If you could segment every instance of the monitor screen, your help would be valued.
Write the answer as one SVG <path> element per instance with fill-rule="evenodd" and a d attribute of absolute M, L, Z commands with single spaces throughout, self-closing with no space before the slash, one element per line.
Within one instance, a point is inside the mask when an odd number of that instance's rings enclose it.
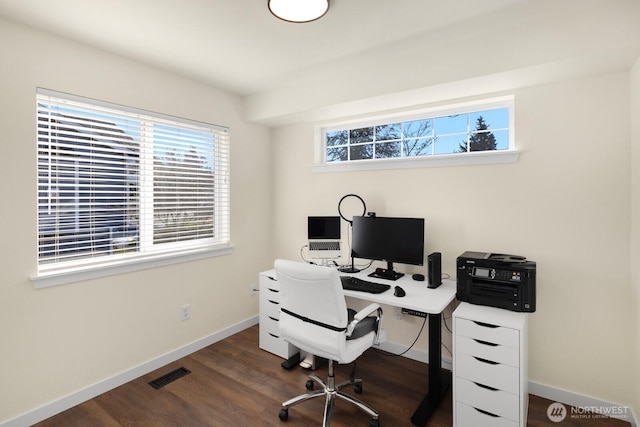
<path fill-rule="evenodd" d="M 394 217 L 360 216 L 353 217 L 352 238 L 352 257 L 384 261 L 388 263 L 387 269 L 378 269 L 378 277 L 390 278 L 394 275 L 401 277 L 393 269 L 393 262 L 415 265 L 424 265 L 424 218 L 408 218 Z"/>
<path fill-rule="evenodd" d="M 340 216 L 308 216 L 308 239 L 340 239 Z"/>

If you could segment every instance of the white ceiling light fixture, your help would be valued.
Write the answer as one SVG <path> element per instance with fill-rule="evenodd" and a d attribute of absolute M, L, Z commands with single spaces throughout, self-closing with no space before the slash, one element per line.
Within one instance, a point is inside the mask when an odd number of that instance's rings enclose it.
<path fill-rule="evenodd" d="M 325 15 L 329 8 L 329 0 L 268 0 L 268 6 L 271 13 L 278 18 L 285 21 L 297 23 L 301 23 L 310 22 L 318 19 Z"/>

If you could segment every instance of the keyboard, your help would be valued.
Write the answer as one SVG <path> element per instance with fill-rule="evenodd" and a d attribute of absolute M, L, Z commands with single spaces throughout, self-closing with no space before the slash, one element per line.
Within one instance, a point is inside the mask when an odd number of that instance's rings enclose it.
<path fill-rule="evenodd" d="M 309 249 L 312 250 L 340 250 L 340 242 L 334 241 L 335 242 L 324 241 L 316 242 L 313 241 L 309 242 Z"/>
<path fill-rule="evenodd" d="M 342 283 L 343 289 L 347 290 L 351 290 L 376 294 L 384 292 L 388 290 L 391 286 L 387 284 L 376 283 L 360 279 L 355 277 L 349 276 L 340 276 Z"/>

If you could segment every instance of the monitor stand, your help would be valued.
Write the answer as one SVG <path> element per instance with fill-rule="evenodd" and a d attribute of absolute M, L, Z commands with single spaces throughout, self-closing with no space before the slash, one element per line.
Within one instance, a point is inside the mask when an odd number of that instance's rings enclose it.
<path fill-rule="evenodd" d="M 394 271 L 392 262 L 387 262 L 387 269 L 381 268 L 376 268 L 376 270 L 368 275 L 369 277 L 373 277 L 385 279 L 390 280 L 396 280 L 405 275 L 403 273 L 399 273 Z"/>
<path fill-rule="evenodd" d="M 361 271 L 360 269 L 355 268 L 354 261 L 354 257 L 351 257 L 351 267 L 347 266 L 339 268 L 339 271 L 345 273 L 357 273 Z"/>

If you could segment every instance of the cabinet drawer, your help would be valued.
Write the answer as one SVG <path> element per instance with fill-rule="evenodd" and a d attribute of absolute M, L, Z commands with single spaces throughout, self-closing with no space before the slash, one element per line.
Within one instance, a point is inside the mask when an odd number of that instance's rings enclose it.
<path fill-rule="evenodd" d="M 275 317 L 268 316 L 261 313 L 260 316 L 260 330 L 264 330 L 269 333 L 280 337 L 279 324 L 279 319 Z"/>
<path fill-rule="evenodd" d="M 514 394 L 519 394 L 520 390 L 519 377 L 519 368 L 500 363 L 487 360 L 462 353 L 456 353 L 454 359 L 456 376 L 465 379 Z"/>
<path fill-rule="evenodd" d="M 259 277 L 259 286 L 262 287 L 269 287 L 276 290 L 279 290 L 279 285 L 277 280 L 275 276 L 275 272 L 272 273 L 274 274 L 260 274 Z"/>
<path fill-rule="evenodd" d="M 298 349 L 277 335 L 260 328 L 259 335 L 259 347 L 264 350 L 286 359 L 289 358 L 299 351 Z"/>
<path fill-rule="evenodd" d="M 519 427 L 517 422 L 486 411 L 479 410 L 473 407 L 459 402 L 455 402 L 456 422 L 456 427 Z"/>
<path fill-rule="evenodd" d="M 280 291 L 272 286 L 261 286 L 260 289 L 260 299 L 261 301 L 265 300 L 270 300 L 275 302 L 280 303 L 281 301 Z"/>
<path fill-rule="evenodd" d="M 519 421 L 519 397 L 518 395 L 499 390 L 487 388 L 468 380 L 461 378 L 456 378 L 455 383 L 456 393 L 455 391 L 456 401 L 514 421 Z"/>
<path fill-rule="evenodd" d="M 259 306 L 260 313 L 273 318 L 279 319 L 280 313 L 280 304 L 279 302 L 268 299 L 261 296 Z"/>
<path fill-rule="evenodd" d="M 496 325 L 460 318 L 456 318 L 455 325 L 455 331 L 456 335 L 463 336 L 514 348 L 519 348 L 519 332 L 518 330 Z"/>
<path fill-rule="evenodd" d="M 465 354 L 478 357 L 492 361 L 518 367 L 520 358 L 519 349 L 476 339 L 473 339 L 468 337 L 456 335 L 455 342 L 455 350 L 456 354 Z"/>

